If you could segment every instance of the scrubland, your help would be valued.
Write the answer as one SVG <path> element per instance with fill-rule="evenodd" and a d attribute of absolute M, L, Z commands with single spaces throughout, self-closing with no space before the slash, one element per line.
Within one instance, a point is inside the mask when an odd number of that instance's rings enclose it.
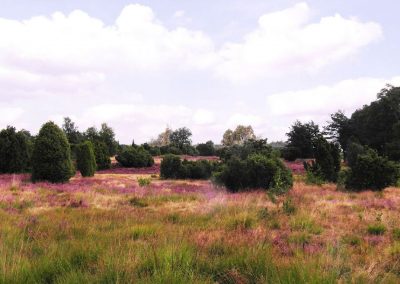
<path fill-rule="evenodd" d="M 28 175 L 0 175 L 0 283 L 293 283 L 398 283 L 400 278 L 400 191 L 396 188 L 388 188 L 381 192 L 350 193 L 338 190 L 334 184 L 318 186 L 304 184 L 304 175 L 296 164 L 292 165 L 295 175 L 294 188 L 283 196 L 268 195 L 265 190 L 230 194 L 222 187 L 215 186 L 211 181 L 183 180 L 160 180 L 158 160 L 153 167 L 145 169 L 118 168 L 97 172 L 94 177 L 86 178 L 76 175 L 67 184 L 31 183 Z M 150 184 L 139 185 L 138 178 L 150 180 Z"/>

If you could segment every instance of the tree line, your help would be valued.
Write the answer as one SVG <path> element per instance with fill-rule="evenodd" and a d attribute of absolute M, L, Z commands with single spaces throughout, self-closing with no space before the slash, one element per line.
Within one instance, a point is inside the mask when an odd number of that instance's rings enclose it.
<path fill-rule="evenodd" d="M 48 180 L 54 182 L 66 182 L 78 169 L 83 176 L 92 176 L 96 170 L 107 169 L 112 165 L 110 157 L 115 156 L 118 163 L 126 167 L 148 167 L 154 164 L 153 156 L 164 155 L 161 171 L 162 178 L 211 178 L 217 183 L 223 184 L 234 191 L 252 188 L 264 188 L 286 191 L 292 185 L 292 177 L 281 160 L 293 161 L 303 159 L 309 182 L 335 182 L 348 189 L 359 190 L 367 188 L 379 190 L 396 183 L 399 178 L 400 140 L 400 87 L 387 86 L 377 94 L 377 100 L 357 110 L 348 118 L 341 110 L 331 115 L 331 120 L 322 129 L 312 121 L 303 123 L 297 120 L 290 128 L 287 141 L 270 144 L 264 139 L 256 136 L 252 127 L 240 125 L 233 130 L 229 129 L 224 133 L 220 145 L 215 145 L 211 140 L 194 146 L 191 139 L 192 131 L 185 127 L 173 130 L 168 127 L 154 139 L 141 145 L 136 145 L 134 141 L 129 145 L 123 145 L 116 141 L 113 129 L 103 122 L 99 130 L 94 126 L 81 133 L 71 118 L 65 118 L 61 129 L 51 121 L 43 125 L 36 137 L 25 130 L 18 131 L 10 126 L 0 132 L 0 173 L 32 172 L 32 180 Z M 183 160 L 177 155 L 195 155 L 210 156 L 217 155 L 221 162 L 191 162 Z"/>

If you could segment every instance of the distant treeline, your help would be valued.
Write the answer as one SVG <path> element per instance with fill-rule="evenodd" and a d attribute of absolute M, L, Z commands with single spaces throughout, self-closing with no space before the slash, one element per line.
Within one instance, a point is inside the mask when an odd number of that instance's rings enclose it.
<path fill-rule="evenodd" d="M 290 161 L 301 159 L 306 161 L 304 166 L 307 171 L 307 181 L 316 183 L 329 182 L 337 182 L 340 187 L 359 190 L 368 188 L 378 190 L 397 183 L 399 178 L 400 142 L 400 88 L 388 86 L 377 95 L 377 100 L 357 110 L 348 118 L 341 110 L 331 115 L 331 120 L 322 129 L 312 121 L 304 123 L 299 121 L 294 122 L 287 134 L 287 141 L 268 144 L 267 140 L 256 136 L 252 127 L 239 125 L 233 130 L 229 129 L 223 134 L 221 145 L 216 145 L 211 141 L 194 145 L 191 139 L 192 131 L 185 127 L 174 130 L 167 128 L 154 139 L 141 145 L 123 145 L 116 141 L 113 129 L 103 122 L 99 130 L 92 126 L 82 133 L 72 120 L 66 116 L 61 129 L 51 121 L 44 124 L 36 137 L 25 130 L 18 131 L 10 126 L 0 132 L 0 173 L 32 172 L 32 180 L 48 180 L 56 182 L 66 182 L 74 173 L 77 168 L 83 176 L 92 176 L 96 170 L 111 168 L 111 157 L 115 156 L 119 164 L 126 167 L 148 167 L 154 164 L 152 156 L 169 155 L 162 166 L 161 178 L 212 178 L 215 182 L 223 184 L 234 191 L 252 188 L 274 188 L 278 191 L 285 191 L 293 184 L 290 176 L 280 158 Z M 212 156 L 220 156 L 220 163 L 181 161 L 173 155 Z"/>

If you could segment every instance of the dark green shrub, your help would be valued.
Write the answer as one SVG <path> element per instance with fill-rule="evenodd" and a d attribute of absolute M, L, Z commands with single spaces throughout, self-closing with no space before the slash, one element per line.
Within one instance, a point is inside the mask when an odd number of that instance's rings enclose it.
<path fill-rule="evenodd" d="M 281 154 L 282 158 L 283 158 L 287 161 L 295 161 L 300 155 L 301 154 L 299 149 L 295 147 L 287 146 L 282 149 L 281 150 Z"/>
<path fill-rule="evenodd" d="M 320 181 L 337 182 L 338 174 L 340 170 L 340 162 L 341 162 L 339 146 L 333 143 L 329 143 L 324 137 L 320 137 L 314 140 L 314 154 L 315 160 L 310 162 L 311 163 L 304 162 L 304 167 L 307 172 L 307 177 L 311 178 L 309 179 L 310 183 L 314 183 L 312 181 L 313 177 L 315 177 L 315 181 L 322 180 Z"/>
<path fill-rule="evenodd" d="M 70 154 L 70 146 L 64 133 L 57 125 L 52 122 L 48 122 L 43 125 L 35 141 L 32 159 L 32 180 L 35 181 L 46 180 L 52 182 L 66 182 L 74 175 L 74 171 Z"/>
<path fill-rule="evenodd" d="M 376 190 L 381 190 L 389 186 L 395 185 L 400 175 L 399 167 L 396 163 L 378 155 L 376 151 L 367 148 L 366 153 L 358 155 L 356 160 L 352 166 L 346 181 L 346 189 L 361 190 L 367 189 Z"/>
<path fill-rule="evenodd" d="M 378 223 L 378 224 L 369 225 L 367 229 L 367 232 L 372 235 L 383 235 L 386 231 L 386 227 L 382 224 Z"/>
<path fill-rule="evenodd" d="M 357 158 L 360 154 L 364 154 L 366 152 L 366 148 L 358 143 L 352 142 L 350 143 L 349 143 L 347 147 L 346 158 L 347 165 L 350 167 L 352 167 L 355 165 Z"/>
<path fill-rule="evenodd" d="M 187 178 L 192 179 L 207 179 L 211 177 L 212 171 L 212 166 L 210 162 L 206 160 L 193 161 L 189 161 L 185 160 L 182 163 L 182 167 L 180 171 L 180 178 L 185 179 Z"/>
<path fill-rule="evenodd" d="M 129 147 L 125 147 L 116 157 L 116 160 L 124 167 L 149 167 L 153 165 L 154 161 L 152 157 L 149 152 L 148 152 L 142 147 L 138 147 L 136 148 L 131 146 L 127 146 Z"/>
<path fill-rule="evenodd" d="M 197 145 L 196 148 L 200 156 L 214 156 L 215 154 L 215 150 L 214 143 L 211 141 L 207 141 L 206 143 L 202 143 Z"/>
<path fill-rule="evenodd" d="M 234 157 L 229 160 L 223 165 L 221 170 L 215 174 L 215 178 L 216 182 L 225 185 L 230 191 L 234 192 L 246 189 L 257 189 L 261 188 L 268 189 L 273 189 L 280 193 L 286 192 L 291 187 L 293 182 L 291 173 L 279 159 L 274 157 L 270 157 L 260 154 L 252 154 L 244 160 L 239 159 L 238 157 Z"/>
<path fill-rule="evenodd" d="M 94 176 L 96 169 L 96 161 L 95 157 L 93 144 L 89 141 L 85 141 L 84 143 L 78 144 L 76 152 L 77 156 L 77 168 L 80 172 L 83 177 L 89 177 Z"/>
<path fill-rule="evenodd" d="M 26 132 L 22 131 L 17 132 L 14 127 L 8 126 L 7 128 L 0 131 L 0 173 L 16 173 L 25 172 L 29 170 L 30 166 L 30 160 L 32 152 L 32 144 L 30 135 Z"/>
<path fill-rule="evenodd" d="M 174 146 L 170 145 L 165 145 L 167 146 L 162 146 L 160 147 L 160 151 L 161 155 L 171 154 L 176 155 L 181 155 L 183 154 L 181 150 L 181 149 L 178 148 Z"/>
<path fill-rule="evenodd" d="M 179 156 L 170 154 L 164 156 L 161 165 L 161 174 L 160 174 L 162 178 L 177 179 L 177 178 L 184 179 L 207 179 L 211 177 L 212 172 L 213 168 L 213 164 L 206 160 L 192 161 L 185 160 L 182 162 Z"/>
<path fill-rule="evenodd" d="M 109 156 L 108 151 L 109 151 L 106 144 L 103 142 L 94 140 L 93 143 L 95 156 L 97 169 L 99 170 L 108 169 L 111 167 L 111 160 Z"/>
<path fill-rule="evenodd" d="M 160 170 L 160 174 L 161 178 L 168 179 L 168 178 L 173 179 L 179 178 L 181 169 L 182 167 L 182 163 L 180 157 L 176 155 L 170 154 L 168 154 L 164 156 L 161 162 Z"/>

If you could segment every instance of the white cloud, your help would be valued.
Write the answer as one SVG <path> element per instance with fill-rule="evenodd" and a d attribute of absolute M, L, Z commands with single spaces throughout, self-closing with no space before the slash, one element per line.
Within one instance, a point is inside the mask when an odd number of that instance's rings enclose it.
<path fill-rule="evenodd" d="M 247 82 L 267 76 L 277 76 L 298 71 L 311 71 L 332 63 L 349 56 L 356 52 L 362 47 L 382 37 L 382 31 L 379 24 L 371 22 L 362 22 L 354 18 L 347 19 L 338 14 L 333 16 L 323 17 L 316 23 L 309 23 L 312 11 L 306 3 L 299 3 L 290 8 L 280 11 L 263 15 L 259 19 L 259 27 L 245 36 L 241 42 L 226 43 L 219 52 L 220 62 L 216 68 L 217 76 L 236 82 Z"/>
<path fill-rule="evenodd" d="M 206 125 L 215 122 L 215 117 L 214 113 L 208 110 L 204 109 L 199 109 L 194 113 L 193 120 L 194 122 L 199 125 Z"/>
<path fill-rule="evenodd" d="M 358 108 L 376 99 L 376 93 L 388 83 L 396 85 L 400 85 L 400 77 L 387 78 L 389 79 L 379 78 L 363 78 L 341 81 L 332 85 L 323 85 L 310 89 L 284 92 L 270 95 L 267 98 L 267 112 L 272 116 L 316 116 L 330 114 L 340 109 L 345 111 L 350 114 Z"/>
<path fill-rule="evenodd" d="M 7 125 L 15 125 L 15 123 L 21 116 L 24 112 L 24 110 L 23 109 L 19 107 L 15 107 L 3 106 L 0 105 L 0 114 L 1 112 L 0 119 L 0 125 L 1 127 L 5 127 Z"/>

